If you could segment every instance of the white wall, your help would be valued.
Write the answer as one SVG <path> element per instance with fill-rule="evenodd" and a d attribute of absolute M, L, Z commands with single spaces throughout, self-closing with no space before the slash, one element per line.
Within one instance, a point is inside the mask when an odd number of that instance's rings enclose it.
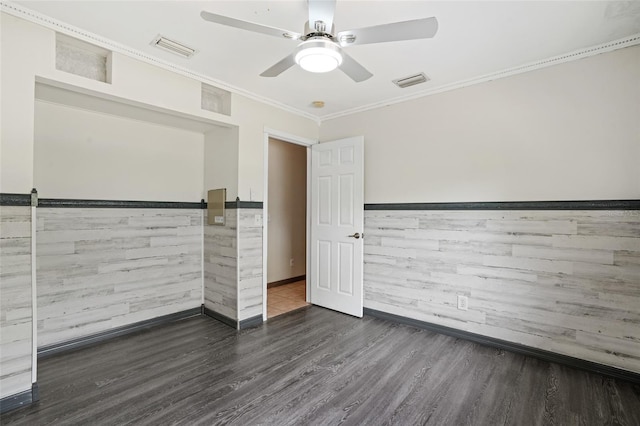
<path fill-rule="evenodd" d="M 268 251 L 267 282 L 273 282 L 306 274 L 306 220 L 307 148 L 278 140 L 270 138 L 269 143 L 268 236 Z M 290 267 L 290 259 L 294 259 L 294 265 Z"/>
<path fill-rule="evenodd" d="M 34 76 L 52 66 L 55 60 L 53 32 L 2 13 L 0 17 L 1 44 L 0 77 L 0 192 L 7 193 L 29 193 L 33 187 L 33 159 L 34 93 L 35 89 Z"/>
<path fill-rule="evenodd" d="M 0 156 L 1 166 L 0 175 L 0 192 L 28 193 L 34 185 L 34 163 L 33 158 L 35 83 L 37 77 L 76 87 L 80 90 L 87 90 L 153 107 L 162 108 L 184 115 L 233 124 L 232 118 L 201 109 L 200 96 L 201 82 L 154 66 L 116 52 L 112 53 L 112 83 L 108 84 L 67 73 L 55 69 L 55 32 L 24 20 L 2 13 L 1 17 L 2 45 L 1 71 L 2 94 Z M 200 194 L 195 199 L 201 199 Z M 200 161 L 199 168 L 203 167 Z"/>
<path fill-rule="evenodd" d="M 2 141 L 0 148 L 2 165 L 0 185 L 0 192 L 28 193 L 33 186 L 33 118 L 34 84 L 36 76 L 149 105 L 239 126 L 238 194 L 242 200 L 262 200 L 263 182 L 263 141 L 265 128 L 274 129 L 312 140 L 318 140 L 319 127 L 317 122 L 233 93 L 231 117 L 227 117 L 201 109 L 199 81 L 168 71 L 116 52 L 112 53 L 112 83 L 108 84 L 69 74 L 55 69 L 55 32 L 3 13 L 2 18 L 2 110 L 0 118 L 2 122 Z"/>
<path fill-rule="evenodd" d="M 365 135 L 365 203 L 400 202 L 495 201 L 608 199 L 640 199 L 640 85 L 637 78 L 640 65 L 640 46 L 635 46 L 490 82 L 323 122 L 321 128 L 321 140 L 330 140 L 353 135 Z"/>
<path fill-rule="evenodd" d="M 226 188 L 226 193 L 227 201 L 234 201 L 238 195 L 238 127 L 221 128 L 213 129 L 205 134 L 204 158 L 204 193 L 202 198 L 207 200 L 207 191 L 213 189 Z"/>
<path fill-rule="evenodd" d="M 35 105 L 35 133 L 34 182 L 41 198 L 117 199 L 122 200 L 175 201 L 196 202 L 200 200 L 203 192 L 203 173 L 202 156 L 204 148 L 204 135 L 200 133 L 169 127 L 38 101 Z"/>
<path fill-rule="evenodd" d="M 242 201 L 263 201 L 264 177 L 264 136 L 265 128 L 284 132 L 295 136 L 312 140 L 318 140 L 319 126 L 315 121 L 283 111 L 241 96 L 234 96 L 232 110 L 233 117 L 238 120 L 239 128 L 239 196 Z"/>

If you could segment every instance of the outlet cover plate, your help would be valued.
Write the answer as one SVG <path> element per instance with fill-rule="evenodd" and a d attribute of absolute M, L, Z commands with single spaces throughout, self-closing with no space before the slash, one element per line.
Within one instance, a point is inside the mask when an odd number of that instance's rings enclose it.
<path fill-rule="evenodd" d="M 468 297 L 464 295 L 458 295 L 457 298 L 457 308 L 460 310 L 468 310 Z"/>

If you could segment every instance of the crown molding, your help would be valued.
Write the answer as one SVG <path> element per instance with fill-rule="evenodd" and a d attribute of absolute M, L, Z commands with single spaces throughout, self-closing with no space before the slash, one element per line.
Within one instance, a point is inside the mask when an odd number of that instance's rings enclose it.
<path fill-rule="evenodd" d="M 421 98 L 432 95 L 478 84 L 507 77 L 532 71 L 563 63 L 569 62 L 588 57 L 640 44 L 640 32 L 633 35 L 601 44 L 577 50 L 556 56 L 531 62 L 515 67 L 505 69 L 473 78 L 439 86 L 407 95 L 394 98 L 354 108 L 331 114 L 320 116 L 321 122 L 362 112 Z"/>
<path fill-rule="evenodd" d="M 314 121 L 318 126 L 321 119 L 317 116 L 282 103 L 262 96 L 230 84 L 193 71 L 140 51 L 106 38 L 66 23 L 9 1 L 0 1 L 0 11 L 27 21 L 69 36 L 130 57 L 175 73 L 228 91 Z"/>
<path fill-rule="evenodd" d="M 326 121 L 370 110 L 388 106 L 428 96 L 474 85 L 560 64 L 640 44 L 640 33 L 623 38 L 528 63 L 465 80 L 458 81 L 405 95 L 361 106 L 322 116 L 317 116 L 282 103 L 196 72 L 161 59 L 76 27 L 8 1 L 0 1 L 0 11 L 84 41 L 159 67 L 196 80 L 200 81 L 279 109 L 311 120 L 319 125 Z"/>

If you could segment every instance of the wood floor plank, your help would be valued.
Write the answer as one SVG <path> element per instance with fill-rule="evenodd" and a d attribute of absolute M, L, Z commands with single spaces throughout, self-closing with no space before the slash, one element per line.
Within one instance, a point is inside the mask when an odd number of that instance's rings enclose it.
<path fill-rule="evenodd" d="M 198 317 L 144 330 L 94 346 L 42 360 L 39 366 L 40 403 L 4 414 L 0 420 L 3 425 L 174 425 L 254 424 L 277 425 L 417 425 L 553 425 L 640 424 L 640 386 L 422 330 L 369 317 L 358 319 L 314 306 L 280 316 L 258 327 L 238 332 L 208 317 Z"/>

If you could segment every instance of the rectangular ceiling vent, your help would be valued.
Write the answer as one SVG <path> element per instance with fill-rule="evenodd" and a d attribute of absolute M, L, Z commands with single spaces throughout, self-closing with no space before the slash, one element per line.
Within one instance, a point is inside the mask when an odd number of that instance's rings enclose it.
<path fill-rule="evenodd" d="M 173 53 L 186 58 L 190 58 L 192 56 L 198 51 L 181 43 L 167 38 L 163 36 L 159 35 L 150 43 L 154 46 Z"/>
<path fill-rule="evenodd" d="M 394 80 L 392 82 L 401 88 L 404 88 L 426 82 L 430 80 L 424 73 L 421 73 Z"/>

